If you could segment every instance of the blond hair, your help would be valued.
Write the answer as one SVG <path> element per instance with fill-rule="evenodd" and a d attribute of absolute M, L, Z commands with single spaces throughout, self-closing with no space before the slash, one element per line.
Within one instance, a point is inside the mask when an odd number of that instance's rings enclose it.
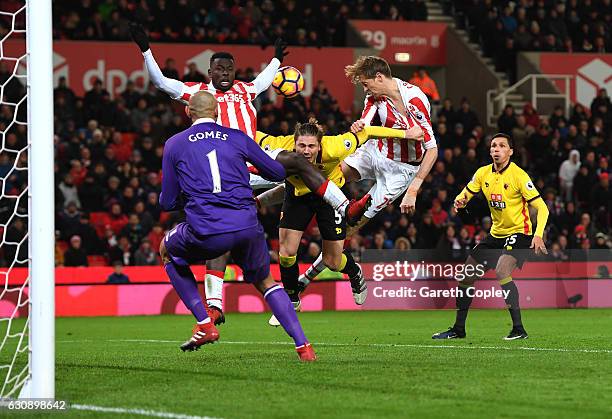
<path fill-rule="evenodd" d="M 391 69 L 387 61 L 380 57 L 376 56 L 360 56 L 354 64 L 345 66 L 345 74 L 353 83 L 357 84 L 362 76 L 367 79 L 372 79 L 376 77 L 377 73 L 380 73 L 388 78 L 392 77 Z"/>
<path fill-rule="evenodd" d="M 318 141 L 321 142 L 324 132 L 322 126 L 318 124 L 317 118 L 310 118 L 307 123 L 297 123 L 295 127 L 294 136 L 295 141 L 300 136 L 313 136 L 317 137 Z"/>

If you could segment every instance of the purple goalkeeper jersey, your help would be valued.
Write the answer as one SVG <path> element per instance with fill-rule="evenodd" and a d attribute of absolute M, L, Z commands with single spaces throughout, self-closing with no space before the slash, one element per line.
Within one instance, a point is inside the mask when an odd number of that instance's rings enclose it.
<path fill-rule="evenodd" d="M 287 176 L 282 165 L 268 156 L 255 141 L 239 130 L 224 127 L 207 118 L 200 118 L 189 128 L 175 135 L 166 141 L 163 154 L 162 169 L 162 191 L 159 198 L 160 206 L 167 211 L 184 208 L 188 222 L 198 235 L 206 235 L 232 232 L 255 227 L 258 223 L 257 212 L 252 189 L 249 184 L 249 172 L 246 165 L 247 161 L 253 164 L 264 178 L 273 181 L 281 181 Z"/>

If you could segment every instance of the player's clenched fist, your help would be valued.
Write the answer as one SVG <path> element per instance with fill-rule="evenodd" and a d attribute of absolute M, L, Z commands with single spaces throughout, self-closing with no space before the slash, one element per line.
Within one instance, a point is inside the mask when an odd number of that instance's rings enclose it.
<path fill-rule="evenodd" d="M 417 125 L 415 125 L 405 130 L 405 138 L 408 139 L 418 141 L 424 141 L 424 131 Z"/>
<path fill-rule="evenodd" d="M 350 129 L 352 133 L 357 133 L 364 129 L 366 125 L 364 121 L 362 120 L 357 120 L 352 124 Z"/>
<path fill-rule="evenodd" d="M 456 197 L 454 202 L 454 206 L 456 209 L 460 209 L 465 207 L 467 203 L 467 198 L 465 195 L 461 195 Z"/>

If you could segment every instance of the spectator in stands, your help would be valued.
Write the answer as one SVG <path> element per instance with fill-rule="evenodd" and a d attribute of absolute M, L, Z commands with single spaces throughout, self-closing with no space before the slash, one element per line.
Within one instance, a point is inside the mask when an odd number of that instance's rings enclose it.
<path fill-rule="evenodd" d="M 479 124 L 478 118 L 474 111 L 471 109 L 470 104 L 467 98 L 463 98 L 461 102 L 461 106 L 456 115 L 457 121 L 463 125 L 465 132 L 471 132 L 475 126 Z"/>
<path fill-rule="evenodd" d="M 59 184 L 59 189 L 62 195 L 61 197 L 63 202 L 66 207 L 71 203 L 75 204 L 77 208 L 81 208 L 81 204 L 79 199 L 77 187 L 74 184 L 72 175 L 68 173 L 64 176 L 64 180 Z"/>
<path fill-rule="evenodd" d="M 593 214 L 597 213 L 598 211 L 609 212 L 612 207 L 612 192 L 609 186 L 609 174 L 606 172 L 599 174 L 599 182 L 596 186 L 592 188 L 591 192 L 590 199 L 591 210 Z"/>
<path fill-rule="evenodd" d="M 122 263 L 124 265 L 129 266 L 134 264 L 134 255 L 130 248 L 130 243 L 127 237 L 121 236 L 115 245 L 109 248 L 108 253 L 108 258 L 111 264 L 118 262 Z"/>
<path fill-rule="evenodd" d="M 78 235 L 73 235 L 70 239 L 69 247 L 64 254 L 64 266 L 71 267 L 88 266 L 87 254 L 84 249 L 81 248 L 82 240 Z"/>
<path fill-rule="evenodd" d="M 431 78 L 427 72 L 424 67 L 419 67 L 412 77 L 408 82 L 415 85 L 421 89 L 427 96 L 431 102 L 436 103 L 440 102 L 440 97 L 435 81 Z"/>
<path fill-rule="evenodd" d="M 188 65 L 188 71 L 184 75 L 182 81 L 185 82 L 200 82 L 209 83 L 208 78 L 204 74 L 199 71 L 195 62 L 190 62 Z"/>
<path fill-rule="evenodd" d="M 76 234 L 79 226 L 79 222 L 81 215 L 79 211 L 75 202 L 70 201 L 58 215 L 56 220 L 57 226 L 61 234 L 62 240 L 67 240 L 75 234 Z"/>
<path fill-rule="evenodd" d="M 132 212 L 129 216 L 128 223 L 124 226 L 120 232 L 121 236 L 127 237 L 130 244 L 130 249 L 133 254 L 138 248 L 142 240 L 146 235 L 144 229 L 140 223 L 140 219 L 138 215 Z"/>
<path fill-rule="evenodd" d="M 130 110 L 136 107 L 141 96 L 139 92 L 136 89 L 135 83 L 131 80 L 128 80 L 125 91 L 121 93 L 121 97 L 123 98 L 125 105 Z"/>
<path fill-rule="evenodd" d="M 145 238 L 141 242 L 140 246 L 134 255 L 134 264 L 138 266 L 155 266 L 159 264 L 157 256 L 157 252 L 152 248 L 149 240 Z"/>
<path fill-rule="evenodd" d="M 96 231 L 90 223 L 89 214 L 81 213 L 79 219 L 79 223 L 75 230 L 76 235 L 81 238 L 83 244 L 82 247 L 85 252 L 89 255 L 94 254 L 98 254 L 101 249 L 101 244 Z"/>
<path fill-rule="evenodd" d="M 165 62 L 165 65 L 163 69 L 162 67 L 162 74 L 166 77 L 177 80 L 181 80 L 178 72 L 176 68 L 176 62 L 174 58 L 167 58 Z"/>
<path fill-rule="evenodd" d="M 580 158 L 580 152 L 576 150 L 572 150 L 570 153 L 569 158 L 562 163 L 559 169 L 559 177 L 561 193 L 565 201 L 570 201 L 573 196 L 573 191 L 574 179 L 579 170 L 581 165 Z"/>
<path fill-rule="evenodd" d="M 119 261 L 115 261 L 113 264 L 113 273 L 108 275 L 106 283 L 109 284 L 129 284 L 129 277 L 123 272 L 123 264 Z"/>
<path fill-rule="evenodd" d="M 526 124 L 536 129 L 540 126 L 541 122 L 537 110 L 533 106 L 531 102 L 526 102 L 523 108 L 523 114 L 526 120 Z"/>
<path fill-rule="evenodd" d="M 511 104 L 507 104 L 504 108 L 501 116 L 499 117 L 497 122 L 499 131 L 508 135 L 512 134 L 513 129 L 517 126 L 517 122 L 515 113 L 514 108 Z"/>

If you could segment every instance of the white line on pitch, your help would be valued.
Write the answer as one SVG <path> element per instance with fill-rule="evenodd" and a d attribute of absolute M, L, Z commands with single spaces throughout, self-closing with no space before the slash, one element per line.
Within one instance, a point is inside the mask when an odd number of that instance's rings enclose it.
<path fill-rule="evenodd" d="M 196 416 L 166 412 L 143 409 L 128 408 L 108 407 L 92 405 L 71 404 L 70 408 L 78 410 L 100 412 L 124 414 L 139 415 L 144 416 L 177 419 L 216 419 L 208 416 Z"/>
<path fill-rule="evenodd" d="M 454 345 L 437 345 L 415 344 L 370 343 L 334 343 L 314 342 L 313 346 L 340 346 L 345 347 L 349 346 L 372 347 L 392 347 L 447 349 L 474 349 L 497 350 L 512 350 L 554 352 L 585 353 L 612 353 L 612 349 L 579 349 L 526 347 L 520 346 L 515 347 L 511 346 L 496 346 Z M 128 339 L 112 339 L 105 341 L 110 342 L 155 343 L 168 343 L 179 344 L 183 341 L 167 340 L 150 340 Z M 270 342 L 224 341 L 218 341 L 222 344 L 248 345 L 252 344 L 257 345 L 292 345 L 292 342 Z M 89 341 L 96 342 L 93 340 L 59 340 L 58 343 L 72 343 Z"/>

